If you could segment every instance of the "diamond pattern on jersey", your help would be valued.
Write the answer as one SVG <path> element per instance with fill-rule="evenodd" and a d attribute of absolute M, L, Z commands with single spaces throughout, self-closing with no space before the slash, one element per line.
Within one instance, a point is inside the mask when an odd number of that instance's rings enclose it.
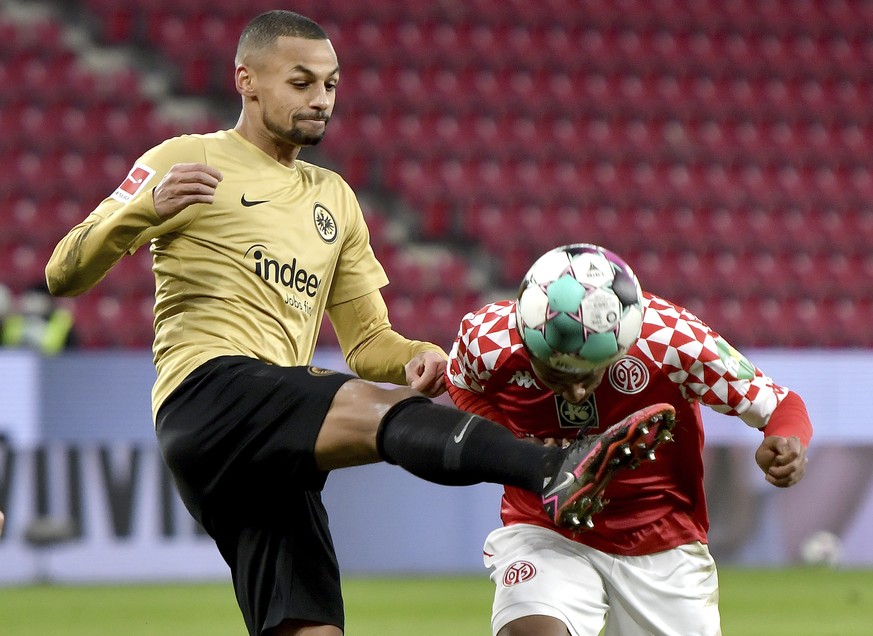
<path fill-rule="evenodd" d="M 479 393 L 484 392 L 484 386 L 494 370 L 522 346 L 521 339 L 516 330 L 515 301 L 501 301 L 487 305 L 476 312 L 468 314 L 463 318 L 458 336 L 450 354 L 449 367 L 449 378 L 455 386 Z"/>
<path fill-rule="evenodd" d="M 641 337 L 628 354 L 643 358 L 647 357 L 675 383 L 688 401 L 698 401 L 718 412 L 738 416 L 751 427 L 762 429 L 788 389 L 776 384 L 755 367 L 752 378 L 739 378 L 735 367 L 726 363 L 719 354 L 720 335 L 687 310 L 654 295 L 644 293 L 645 303 Z M 457 387 L 484 394 L 486 384 L 495 370 L 523 346 L 516 330 L 515 301 L 502 301 L 487 305 L 478 311 L 465 316 L 450 356 L 448 373 L 451 381 Z"/>
<path fill-rule="evenodd" d="M 722 338 L 690 312 L 658 297 L 646 294 L 647 304 L 644 313 L 642 332 L 637 347 L 667 373 L 669 377 L 681 387 L 687 399 L 697 400 L 721 413 L 740 416 L 750 426 L 761 428 L 767 423 L 770 414 L 788 390 L 777 385 L 756 367 L 752 379 L 739 378 L 720 356 L 717 342 Z"/>

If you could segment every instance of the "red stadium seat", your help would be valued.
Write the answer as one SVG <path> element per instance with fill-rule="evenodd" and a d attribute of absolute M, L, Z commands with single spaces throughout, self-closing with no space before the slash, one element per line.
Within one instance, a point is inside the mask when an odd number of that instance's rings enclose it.
<path fill-rule="evenodd" d="M 319 149 L 356 189 L 382 188 L 411 211 L 410 239 L 429 237 L 456 243 L 458 253 L 472 240 L 492 260 L 503 263 L 493 284 L 514 284 L 543 246 L 568 239 L 601 242 L 633 256 L 642 276 L 674 295 L 709 304 L 726 277 L 750 277 L 743 289 L 766 295 L 761 302 L 730 295 L 720 308 L 729 330 L 763 344 L 820 342 L 832 347 L 847 341 L 824 324 L 847 325 L 870 313 L 860 297 L 870 293 L 869 245 L 873 244 L 873 169 L 873 125 L 868 111 L 873 85 L 867 76 L 873 53 L 862 27 L 873 18 L 869 3 L 843 2 L 761 3 L 753 0 L 676 2 L 544 0 L 540 2 L 473 0 L 449 12 L 439 3 L 378 0 L 373 4 L 304 2 L 293 7 L 327 27 L 343 65 L 340 97 L 331 133 Z M 93 71 L 65 45 L 64 22 L 45 20 L 26 30 L 0 17 L 0 31 L 10 63 L 0 67 L 0 124 L 5 132 L 0 160 L 5 246 L 20 239 L 17 260 L 7 251 L 4 264 L 17 268 L 45 257 L 40 250 L 115 187 L 135 157 L 159 140 L 182 131 L 144 93 L 139 68 L 126 65 L 117 72 Z M 202 0 L 85 0 L 82 5 L 103 43 L 131 44 L 169 59 L 166 75 L 179 83 L 178 93 L 236 98 L 229 73 L 231 44 L 251 13 L 274 8 L 268 0 L 210 4 Z M 782 301 L 804 290 L 820 304 L 792 307 L 806 316 L 797 333 L 769 321 Z M 373 239 L 389 263 L 407 247 L 380 232 L 374 218 Z M 760 327 L 743 327 L 739 309 L 748 300 L 761 310 Z M 184 125 L 185 130 L 218 128 L 221 114 Z M 424 323 L 411 307 L 407 323 L 414 328 Z M 119 268 L 119 294 L 130 265 Z M 130 341 L 130 332 L 106 341 Z M 395 286 L 409 285 L 399 273 Z M 461 274 L 436 268 L 448 277 Z"/>

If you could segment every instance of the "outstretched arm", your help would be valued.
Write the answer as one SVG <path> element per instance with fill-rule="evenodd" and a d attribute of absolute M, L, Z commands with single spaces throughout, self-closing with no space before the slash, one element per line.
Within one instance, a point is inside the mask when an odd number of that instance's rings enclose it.
<path fill-rule="evenodd" d="M 361 378 L 377 382 L 389 382 L 400 385 L 407 385 L 428 397 L 436 397 L 445 391 L 443 381 L 447 355 L 439 346 L 426 342 L 407 339 L 392 329 L 388 317 L 387 307 L 380 292 L 376 290 L 358 298 L 328 307 L 327 311 L 349 368 Z"/>

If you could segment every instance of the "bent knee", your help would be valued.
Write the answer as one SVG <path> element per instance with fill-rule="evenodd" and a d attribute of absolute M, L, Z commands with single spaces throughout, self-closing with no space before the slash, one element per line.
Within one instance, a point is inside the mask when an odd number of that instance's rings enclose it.
<path fill-rule="evenodd" d="M 401 401 L 412 398 L 422 398 L 422 394 L 409 387 L 387 387 L 364 380 L 356 379 L 347 382 L 339 389 L 334 399 L 331 410 L 349 408 L 355 410 L 364 409 L 366 416 L 377 417 L 377 424 L 392 407 Z"/>
<path fill-rule="evenodd" d="M 407 387 L 386 388 L 363 380 L 355 379 L 347 382 L 338 390 L 329 409 L 316 440 L 315 451 L 316 464 L 321 471 L 382 461 L 377 446 L 377 434 L 382 420 L 395 405 L 407 399 L 425 399 L 416 391 Z"/>

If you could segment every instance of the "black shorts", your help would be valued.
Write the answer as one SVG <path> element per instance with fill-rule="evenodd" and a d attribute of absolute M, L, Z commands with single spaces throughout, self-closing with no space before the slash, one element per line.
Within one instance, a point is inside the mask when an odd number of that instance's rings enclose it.
<path fill-rule="evenodd" d="M 188 510 L 212 537 L 231 570 L 237 598 L 250 634 L 254 636 L 288 618 L 344 626 L 344 614 L 337 561 L 320 493 L 328 474 L 317 469 L 314 458 L 315 441 L 337 389 L 354 376 L 311 367 L 278 367 L 239 355 L 215 358 L 197 369 L 168 397 L 157 413 L 156 430 L 160 450 Z"/>

